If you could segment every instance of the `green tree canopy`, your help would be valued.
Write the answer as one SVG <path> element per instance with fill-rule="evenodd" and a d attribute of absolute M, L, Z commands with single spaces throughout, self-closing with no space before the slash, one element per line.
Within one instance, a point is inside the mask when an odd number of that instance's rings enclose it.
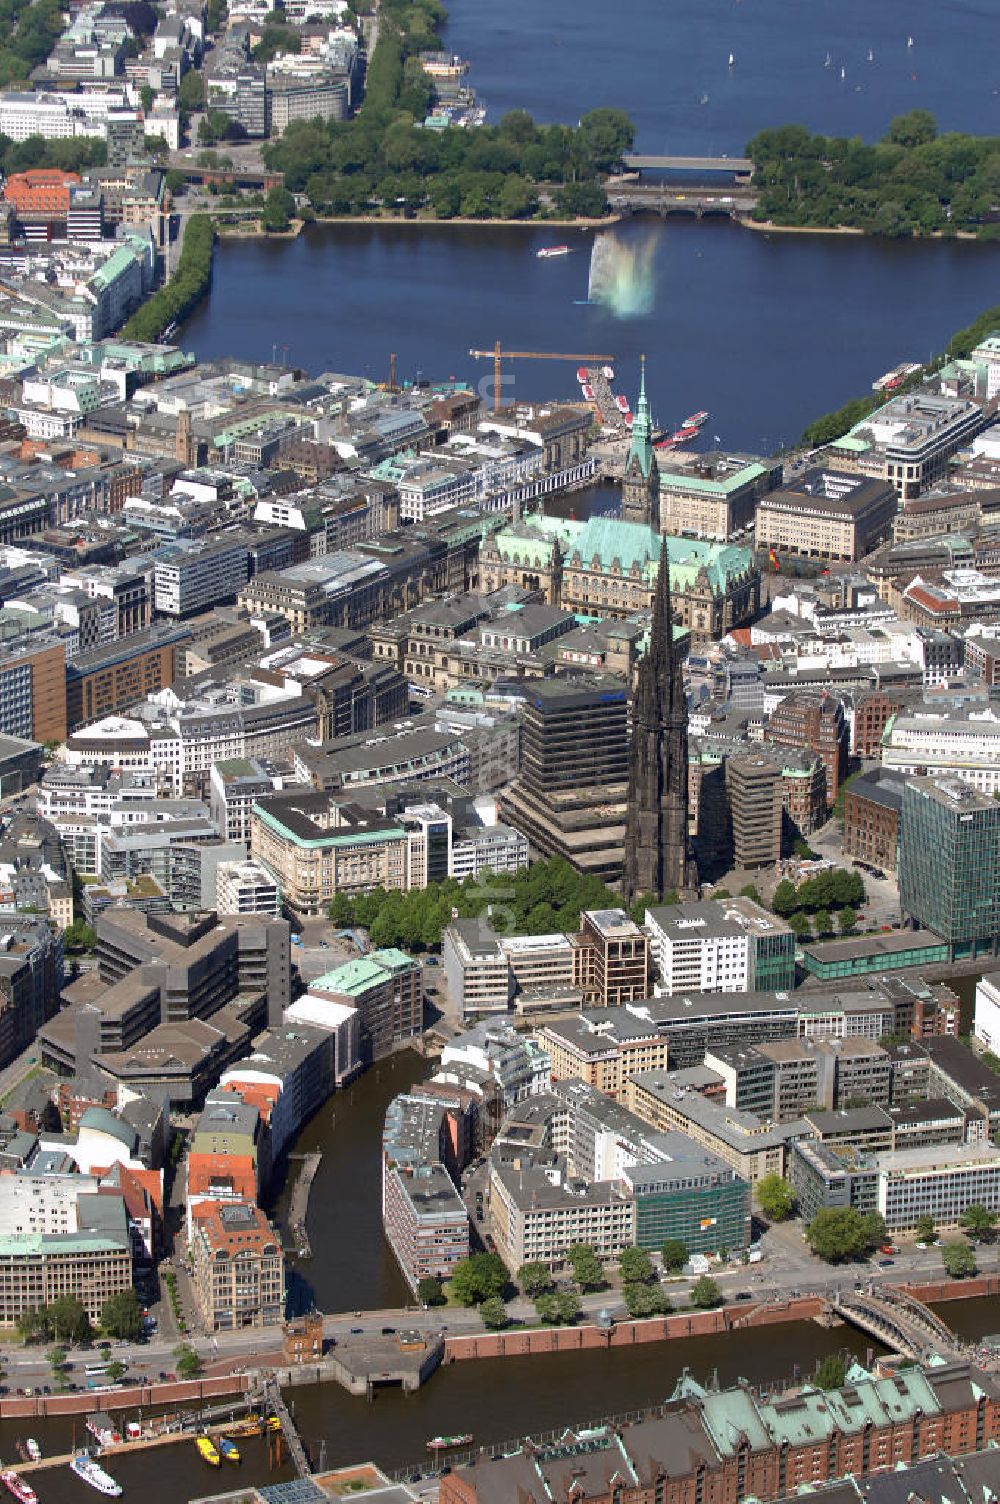
<path fill-rule="evenodd" d="M 636 1247 L 627 1247 L 621 1251 L 619 1259 L 619 1272 L 623 1284 L 639 1284 L 651 1282 L 655 1276 L 652 1261 L 647 1251 Z"/>
<path fill-rule="evenodd" d="M 134 1287 L 108 1298 L 101 1310 L 101 1326 L 109 1336 L 122 1340 L 134 1340 L 141 1334 L 143 1323 L 143 1310 Z"/>
<path fill-rule="evenodd" d="M 490 1330 L 499 1330 L 508 1324 L 508 1316 L 503 1300 L 498 1296 L 493 1296 L 484 1300 L 479 1307 L 479 1313 L 485 1327 Z"/>
<path fill-rule="evenodd" d="M 92 1327 L 84 1307 L 77 1298 L 69 1295 L 62 1295 L 45 1308 L 45 1315 L 49 1328 L 57 1341 L 74 1345 L 83 1345 L 89 1342 L 92 1336 Z"/>
<path fill-rule="evenodd" d="M 539 1262 L 526 1262 L 517 1270 L 517 1283 L 524 1294 L 533 1299 L 540 1294 L 551 1290 L 553 1285 L 553 1278 L 550 1270 L 547 1265 Z"/>
<path fill-rule="evenodd" d="M 856 1257 L 868 1249 L 868 1235 L 862 1215 L 853 1207 L 822 1208 L 806 1227 L 806 1238 L 815 1253 L 828 1262 L 837 1262 Z"/>
<path fill-rule="evenodd" d="M 907 148 L 922 146 L 934 141 L 937 135 L 937 126 L 934 116 L 925 109 L 915 109 L 905 114 L 892 118 L 886 138 L 889 143 Z"/>
<path fill-rule="evenodd" d="M 970 1236 L 978 1241 L 986 1241 L 990 1239 L 996 1226 L 997 1220 L 997 1214 L 980 1203 L 976 1203 L 968 1207 L 959 1217 L 960 1224 Z"/>
<path fill-rule="evenodd" d="M 684 1269 L 689 1257 L 689 1252 L 685 1244 L 677 1238 L 666 1240 L 661 1248 L 661 1255 L 665 1269 L 671 1272 L 679 1273 Z"/>
<path fill-rule="evenodd" d="M 190 1379 L 199 1377 L 204 1372 L 204 1367 L 201 1357 L 190 1344 L 181 1344 L 175 1350 L 176 1370 L 181 1379 Z"/>
<path fill-rule="evenodd" d="M 842 1388 L 846 1380 L 847 1370 L 847 1362 L 841 1354 L 828 1354 L 820 1363 L 816 1370 L 813 1381 L 816 1386 L 823 1390 L 830 1391 Z"/>
<path fill-rule="evenodd" d="M 487 1300 L 500 1297 L 506 1287 L 509 1277 L 506 1267 L 498 1255 L 490 1253 L 476 1253 L 456 1264 L 451 1279 L 451 1290 L 456 1299 L 464 1306 L 480 1305 Z"/>
<path fill-rule="evenodd" d="M 447 1302 L 444 1294 L 440 1278 L 433 1276 L 423 1277 L 418 1283 L 417 1290 L 418 1299 L 422 1305 L 429 1307 L 441 1306 Z"/>
<path fill-rule="evenodd" d="M 937 1236 L 934 1218 L 929 1214 L 922 1214 L 917 1220 L 914 1231 L 916 1241 L 926 1243 L 934 1243 Z"/>
<path fill-rule="evenodd" d="M 956 1241 L 944 1245 L 941 1251 L 943 1263 L 948 1274 L 953 1278 L 961 1278 L 973 1276 L 977 1272 L 976 1255 L 970 1244 Z"/>
<path fill-rule="evenodd" d="M 691 1291 L 691 1304 L 699 1309 L 710 1309 L 721 1304 L 723 1298 L 720 1288 L 715 1280 L 704 1274 L 695 1283 Z"/>
<path fill-rule="evenodd" d="M 574 1278 L 582 1290 L 587 1291 L 602 1289 L 606 1282 L 603 1267 L 593 1248 L 589 1244 L 580 1243 L 572 1246 L 568 1251 L 567 1257 L 573 1272 Z"/>
<path fill-rule="evenodd" d="M 765 1217 L 772 1222 L 786 1221 L 791 1216 L 795 1203 L 795 1195 L 791 1184 L 775 1172 L 764 1176 L 757 1183 L 756 1189 L 758 1202 Z"/>
<path fill-rule="evenodd" d="M 657 1285 L 644 1283 L 631 1283 L 623 1285 L 622 1293 L 628 1314 L 632 1319 L 640 1319 L 669 1314 L 673 1307 L 666 1295 Z"/>

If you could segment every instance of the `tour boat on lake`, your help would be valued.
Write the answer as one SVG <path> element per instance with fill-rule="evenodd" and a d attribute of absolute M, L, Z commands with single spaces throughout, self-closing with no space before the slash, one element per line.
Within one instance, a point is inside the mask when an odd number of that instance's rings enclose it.
<path fill-rule="evenodd" d="M 439 1435 L 429 1440 L 426 1444 L 428 1450 L 433 1451 L 448 1450 L 471 1445 L 474 1439 L 472 1432 L 453 1435 Z"/>
<path fill-rule="evenodd" d="M 540 248 L 536 253 L 537 259 L 546 259 L 563 256 L 570 253 L 570 247 L 566 244 Z"/>

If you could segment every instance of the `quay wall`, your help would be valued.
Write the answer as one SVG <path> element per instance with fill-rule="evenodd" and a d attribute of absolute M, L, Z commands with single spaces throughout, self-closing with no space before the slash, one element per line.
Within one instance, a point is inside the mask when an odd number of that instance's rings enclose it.
<path fill-rule="evenodd" d="M 202 1402 L 211 1398 L 245 1394 L 250 1388 L 250 1378 L 245 1373 L 206 1377 L 201 1379 L 41 1396 L 22 1397 L 9 1395 L 0 1399 L 0 1419 L 57 1416 L 78 1413 L 88 1413 L 96 1409 L 107 1411 L 131 1408 Z"/>
<path fill-rule="evenodd" d="M 446 1338 L 444 1362 L 608 1348 L 618 1348 L 661 1341 L 718 1334 L 744 1327 L 815 1319 L 824 1309 L 824 1301 L 819 1297 L 802 1297 L 775 1305 L 734 1305 L 707 1311 L 695 1311 L 642 1320 L 619 1322 L 609 1329 L 588 1323 L 574 1326 L 475 1334 Z"/>

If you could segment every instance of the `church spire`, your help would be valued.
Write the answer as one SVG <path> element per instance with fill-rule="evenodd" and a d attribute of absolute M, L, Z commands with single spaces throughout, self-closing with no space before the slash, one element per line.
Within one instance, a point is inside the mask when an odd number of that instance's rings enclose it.
<path fill-rule="evenodd" d="M 645 355 L 642 361 L 639 395 L 632 424 L 630 442 L 624 473 L 622 515 L 625 521 L 640 522 L 659 530 L 659 474 L 652 439 L 653 428 L 645 383 Z"/>

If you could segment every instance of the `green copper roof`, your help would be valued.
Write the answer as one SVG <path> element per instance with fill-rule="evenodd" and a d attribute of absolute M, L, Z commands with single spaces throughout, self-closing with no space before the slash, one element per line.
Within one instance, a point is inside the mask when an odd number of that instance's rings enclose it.
<path fill-rule="evenodd" d="M 344 963 L 315 980 L 311 986 L 319 990 L 341 992 L 351 996 L 361 995 L 373 986 L 384 984 L 392 973 L 410 969 L 413 964 L 412 958 L 396 948 L 386 948 Z"/>
<path fill-rule="evenodd" d="M 654 456 L 652 440 L 652 424 L 645 386 L 645 359 L 643 356 L 642 363 L 639 398 L 633 420 L 629 453 L 626 463 L 626 471 L 633 459 L 637 460 L 644 477 L 648 480 L 651 470 Z"/>

